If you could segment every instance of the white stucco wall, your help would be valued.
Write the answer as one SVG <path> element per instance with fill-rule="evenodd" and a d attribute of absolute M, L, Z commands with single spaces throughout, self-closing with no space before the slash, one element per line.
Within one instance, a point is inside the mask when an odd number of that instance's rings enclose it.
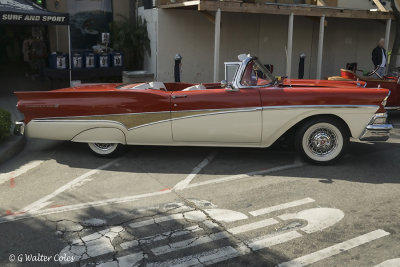
<path fill-rule="evenodd" d="M 201 12 L 186 10 L 170 10 L 154 9 L 150 11 L 144 11 L 145 17 L 150 17 L 148 27 L 153 32 L 148 35 L 153 36 L 152 43 L 152 56 L 146 60 L 146 69 L 152 71 L 156 70 L 158 80 L 165 81 L 173 80 L 174 55 L 179 52 L 183 57 L 183 66 L 182 81 L 191 82 L 211 82 L 213 77 L 214 25 Z M 220 73 L 220 81 L 224 77 L 223 62 L 228 61 L 237 61 L 237 55 L 241 53 L 250 53 L 257 56 L 266 64 L 274 64 L 274 75 L 285 75 L 288 16 L 235 13 L 222 13 L 221 28 Z M 385 23 L 381 21 L 354 19 L 341 19 L 327 18 L 327 25 L 325 32 L 322 78 L 339 74 L 339 69 L 349 62 L 358 62 L 359 68 L 368 70 L 372 69 L 371 52 L 379 39 L 385 35 Z M 304 52 L 306 56 L 305 67 L 305 78 L 315 78 L 319 28 L 319 19 L 306 17 L 294 16 L 294 26 L 292 70 L 292 77 L 297 79 L 299 58 L 299 54 Z M 394 38 L 394 31 L 392 27 L 391 45 Z"/>
<path fill-rule="evenodd" d="M 147 26 L 148 36 L 150 40 L 150 54 L 145 54 L 144 65 L 144 69 L 156 75 L 157 73 L 157 62 L 158 56 L 157 58 L 158 53 L 157 49 L 158 45 L 158 13 L 159 9 L 149 9 L 145 10 L 141 6 L 138 10 L 138 15 L 146 20 Z"/>

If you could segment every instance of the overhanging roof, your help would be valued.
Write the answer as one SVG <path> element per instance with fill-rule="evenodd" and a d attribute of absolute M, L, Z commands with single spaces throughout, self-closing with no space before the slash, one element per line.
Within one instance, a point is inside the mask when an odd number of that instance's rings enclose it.
<path fill-rule="evenodd" d="M 69 15 L 67 14 L 51 12 L 47 10 L 42 8 L 31 1 L 25 0 L 0 0 L 0 24 L 46 24 L 65 25 L 69 24 Z"/>
<path fill-rule="evenodd" d="M 343 18 L 370 19 L 395 19 L 395 18 L 392 12 L 386 12 L 355 9 L 349 9 L 337 7 L 320 6 L 301 4 L 294 5 L 294 4 L 259 3 L 245 3 L 241 1 L 215 1 L 198 0 L 194 1 L 185 1 L 177 3 L 170 3 L 160 4 L 158 8 L 171 9 L 195 9 L 199 11 L 216 11 L 220 8 L 222 12 L 237 12 L 242 13 L 265 14 L 290 15 L 292 12 L 294 15 L 305 16 L 313 16 L 320 17 L 325 15 L 326 17 Z"/>

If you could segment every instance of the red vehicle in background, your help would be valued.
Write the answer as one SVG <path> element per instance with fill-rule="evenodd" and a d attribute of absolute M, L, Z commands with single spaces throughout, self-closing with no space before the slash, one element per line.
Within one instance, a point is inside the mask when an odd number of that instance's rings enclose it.
<path fill-rule="evenodd" d="M 337 76 L 329 77 L 328 80 L 341 81 L 361 81 L 365 82 L 364 87 L 369 88 L 377 88 L 377 87 L 389 89 L 391 93 L 388 99 L 385 109 L 389 111 L 392 110 L 400 110 L 400 73 L 395 76 L 385 76 L 381 77 L 380 75 L 376 73 L 377 69 L 370 72 L 366 73 L 356 69 L 356 65 L 351 66 L 346 69 L 341 69 L 341 76 Z"/>

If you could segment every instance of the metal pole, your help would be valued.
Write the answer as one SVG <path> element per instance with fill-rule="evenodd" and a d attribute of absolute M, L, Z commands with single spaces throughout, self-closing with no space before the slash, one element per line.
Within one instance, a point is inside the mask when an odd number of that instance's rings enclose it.
<path fill-rule="evenodd" d="M 214 53 L 214 82 L 218 82 L 219 80 L 219 70 L 220 50 L 220 34 L 221 14 L 221 10 L 219 7 L 217 11 L 216 10 L 215 21 L 215 34 Z"/>
<path fill-rule="evenodd" d="M 325 15 L 323 15 L 320 19 L 319 39 L 318 47 L 317 66 L 317 75 L 316 79 L 321 79 L 322 67 L 323 46 L 324 42 L 324 35 L 325 19 Z"/>
<path fill-rule="evenodd" d="M 385 50 L 388 51 L 389 47 L 390 36 L 391 28 L 391 19 L 388 19 L 386 23 L 386 27 L 385 40 Z"/>
<path fill-rule="evenodd" d="M 286 75 L 289 79 L 291 76 L 292 60 L 292 56 L 293 38 L 293 29 L 294 15 L 292 12 L 289 17 L 288 34 L 287 53 L 286 73 Z"/>
<path fill-rule="evenodd" d="M 71 48 L 71 44 L 70 29 L 70 25 L 68 25 L 68 42 L 69 58 L 69 84 L 71 88 L 72 86 L 72 61 Z"/>

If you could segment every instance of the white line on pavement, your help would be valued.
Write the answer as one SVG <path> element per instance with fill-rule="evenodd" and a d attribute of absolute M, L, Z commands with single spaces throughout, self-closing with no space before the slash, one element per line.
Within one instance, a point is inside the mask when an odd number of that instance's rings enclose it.
<path fill-rule="evenodd" d="M 400 258 L 395 258 L 397 259 L 393 259 L 385 261 L 379 264 L 374 266 L 375 267 L 399 267 L 400 265 Z"/>
<path fill-rule="evenodd" d="M 32 161 L 28 163 L 23 165 L 17 169 L 13 171 L 6 173 L 0 174 L 0 184 L 4 183 L 8 181 L 12 178 L 15 178 L 25 173 L 34 168 L 35 168 L 44 162 L 44 160 L 39 160 L 35 161 Z"/>
<path fill-rule="evenodd" d="M 248 224 L 243 225 L 228 229 L 227 231 L 234 235 L 249 231 L 258 229 L 272 225 L 279 223 L 277 220 L 270 218 L 271 219 L 267 219 L 260 221 Z"/>
<path fill-rule="evenodd" d="M 282 204 L 261 209 L 250 212 L 249 213 L 253 216 L 258 216 L 271 213 L 275 211 L 277 211 L 306 204 L 310 203 L 315 202 L 315 200 L 310 198 L 306 198 L 299 200 Z"/>
<path fill-rule="evenodd" d="M 243 225 L 212 234 L 199 237 L 196 237 L 168 244 L 168 245 L 158 247 L 151 249 L 155 255 L 159 255 L 199 245 L 230 237 L 232 233 L 234 235 L 258 229 L 279 223 L 276 219 L 267 219 L 257 222 Z"/>
<path fill-rule="evenodd" d="M 217 154 L 216 150 L 209 155 L 195 167 L 189 175 L 183 180 L 177 183 L 174 187 L 175 190 L 182 190 L 189 185 L 191 181 L 195 178 L 198 173 L 213 160 Z"/>
<path fill-rule="evenodd" d="M 24 212 L 35 211 L 40 209 L 43 208 L 43 203 L 47 202 L 51 199 L 65 191 L 69 189 L 73 188 L 79 183 L 98 172 L 99 171 L 107 168 L 111 166 L 117 162 L 121 160 L 122 159 L 116 159 L 112 161 L 102 165 L 97 168 L 90 171 L 78 177 L 59 188 L 52 193 L 48 195 L 43 197 L 37 201 L 20 210 L 20 212 Z"/>
<path fill-rule="evenodd" d="M 124 197 L 119 198 L 115 198 L 97 201 L 90 202 L 71 205 L 61 207 L 38 210 L 26 212 L 19 214 L 0 217 L 0 223 L 3 223 L 18 220 L 35 216 L 47 215 L 51 214 L 64 212 L 88 208 L 130 202 L 149 197 L 152 197 L 173 192 L 172 188 L 167 190 L 152 192 L 143 194 Z M 245 178 L 257 178 L 252 176 L 260 175 L 264 175 L 269 173 L 291 169 L 300 167 L 304 165 L 304 163 L 296 162 L 292 164 L 260 171 L 253 172 L 246 174 L 231 176 L 210 180 L 203 182 L 190 184 L 184 189 L 191 188 L 210 184 L 228 182 L 233 180 L 237 180 Z"/>
<path fill-rule="evenodd" d="M 299 167 L 304 166 L 304 163 L 300 162 L 291 164 L 272 168 L 264 170 L 252 172 L 246 174 L 242 174 L 225 177 L 210 180 L 202 182 L 194 183 L 190 184 L 185 188 L 191 188 L 200 186 L 205 185 L 221 183 L 240 179 L 247 178 L 259 175 L 263 175 L 274 172 L 286 170 Z"/>
<path fill-rule="evenodd" d="M 295 259 L 290 261 L 279 264 L 278 267 L 297 267 L 306 266 L 319 261 L 330 257 L 364 244 L 380 238 L 389 235 L 390 233 L 380 229 L 357 237 L 332 246 L 301 257 Z"/>

